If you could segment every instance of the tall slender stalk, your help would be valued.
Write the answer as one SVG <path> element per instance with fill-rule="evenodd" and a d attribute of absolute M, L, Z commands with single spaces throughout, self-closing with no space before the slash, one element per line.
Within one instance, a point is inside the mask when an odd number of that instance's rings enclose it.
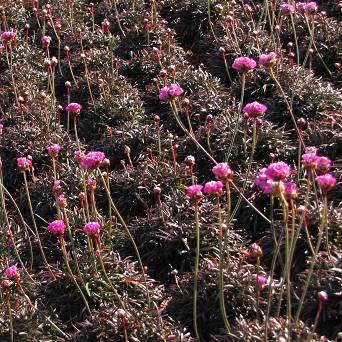
<path fill-rule="evenodd" d="M 194 282 L 193 297 L 194 295 L 193 304 L 193 318 L 194 330 L 196 338 L 199 339 L 198 327 L 197 322 L 197 303 L 198 281 L 199 265 L 200 247 L 200 233 L 199 212 L 199 201 L 195 199 L 195 214 L 196 236 L 196 248 L 195 267 Z"/>

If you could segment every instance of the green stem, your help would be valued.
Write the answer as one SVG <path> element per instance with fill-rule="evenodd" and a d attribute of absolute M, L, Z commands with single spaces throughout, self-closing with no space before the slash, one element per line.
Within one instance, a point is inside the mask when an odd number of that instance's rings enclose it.
<path fill-rule="evenodd" d="M 195 213 L 196 235 L 196 250 L 195 265 L 194 284 L 193 297 L 194 295 L 193 304 L 193 318 L 194 330 L 196 338 L 199 339 L 198 327 L 197 322 L 197 303 L 198 281 L 199 264 L 200 248 L 200 232 L 199 213 L 198 200 L 196 200 L 195 205 Z"/>
<path fill-rule="evenodd" d="M 100 169 L 98 169 L 99 174 L 101 178 L 103 184 L 109 200 L 113 209 L 114 209 L 115 214 L 119 219 L 125 230 L 132 244 L 137 257 L 140 268 L 143 275 L 146 290 L 146 294 L 148 303 L 148 306 L 151 307 L 151 302 L 147 280 L 144 268 L 140 254 L 138 248 L 130 231 L 126 223 L 115 205 L 111 197 L 110 192 L 110 191 L 104 178 Z"/>
<path fill-rule="evenodd" d="M 297 311 L 295 318 L 296 322 L 297 323 L 299 319 L 304 301 L 306 296 L 307 292 L 316 262 L 317 257 L 320 247 L 325 226 L 326 228 L 327 212 L 327 196 L 325 193 L 323 196 L 323 213 L 321 223 L 319 229 L 318 237 L 316 245 L 310 266 L 310 267 L 304 287 L 303 291 Z"/>

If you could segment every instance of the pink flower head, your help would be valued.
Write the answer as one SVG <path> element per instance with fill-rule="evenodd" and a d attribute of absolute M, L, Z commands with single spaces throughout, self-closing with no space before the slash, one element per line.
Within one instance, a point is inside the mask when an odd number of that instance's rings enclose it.
<path fill-rule="evenodd" d="M 10 279 L 18 279 L 20 275 L 18 270 L 16 266 L 14 265 L 12 266 L 11 266 L 7 268 L 6 268 L 5 272 L 6 276 Z"/>
<path fill-rule="evenodd" d="M 252 243 L 254 244 L 250 245 L 250 254 L 252 257 L 259 258 L 263 256 L 263 251 L 260 245 L 256 243 Z"/>
<path fill-rule="evenodd" d="M 4 126 L 1 122 L 0 125 L 0 135 L 2 135 Z"/>
<path fill-rule="evenodd" d="M 194 166 L 195 164 L 195 157 L 191 155 L 189 155 L 185 158 L 185 162 L 187 166 Z"/>
<path fill-rule="evenodd" d="M 102 152 L 96 151 L 92 151 L 85 155 L 85 156 L 81 164 L 84 169 L 93 169 L 98 167 L 101 166 L 102 161 L 105 159 L 105 154 Z"/>
<path fill-rule="evenodd" d="M 11 282 L 9 280 L 5 279 L 1 281 L 1 286 L 2 286 L 4 290 L 8 290 L 10 288 L 11 284 Z"/>
<path fill-rule="evenodd" d="M 203 186 L 201 185 L 193 185 L 186 188 L 187 195 L 191 198 L 193 198 L 197 199 L 202 197 L 202 192 Z"/>
<path fill-rule="evenodd" d="M 83 229 L 86 234 L 89 235 L 98 235 L 100 233 L 100 229 L 101 225 L 97 222 L 90 222 L 86 224 L 85 224 Z"/>
<path fill-rule="evenodd" d="M 275 52 L 271 52 L 268 54 L 262 54 L 259 58 L 258 64 L 265 67 L 266 68 L 271 68 L 275 65 L 277 56 Z"/>
<path fill-rule="evenodd" d="M 233 173 L 233 172 L 228 163 L 224 162 L 218 164 L 212 168 L 212 171 L 218 180 L 223 180 L 223 181 L 232 179 Z"/>
<path fill-rule="evenodd" d="M 42 36 L 41 40 L 44 47 L 48 47 L 50 45 L 51 41 L 51 37 L 46 35 L 45 35 L 43 36 Z"/>
<path fill-rule="evenodd" d="M 15 32 L 11 31 L 6 31 L 2 33 L 1 37 L 5 44 L 7 44 L 15 39 L 16 36 Z"/>
<path fill-rule="evenodd" d="M 318 10 L 318 6 L 316 2 L 310 2 L 306 4 L 304 9 L 305 11 L 308 15 L 312 15 L 316 14 Z"/>
<path fill-rule="evenodd" d="M 82 105 L 78 103 L 70 103 L 65 109 L 73 115 L 78 116 L 82 108 Z"/>
<path fill-rule="evenodd" d="M 184 92 L 184 90 L 178 85 L 174 83 L 169 86 L 165 86 L 162 88 L 161 89 L 159 95 L 159 99 L 162 101 L 166 101 L 177 97 L 183 94 Z"/>
<path fill-rule="evenodd" d="M 323 291 L 321 291 L 317 293 L 317 296 L 320 302 L 326 302 L 328 300 L 328 296 L 327 292 Z"/>
<path fill-rule="evenodd" d="M 32 160 L 25 157 L 19 157 L 21 158 L 17 158 L 17 162 L 19 169 L 23 172 L 29 170 L 32 166 Z"/>
<path fill-rule="evenodd" d="M 325 193 L 333 189 L 336 183 L 336 178 L 330 174 L 328 173 L 323 175 L 315 177 L 315 179 L 316 181 L 321 188 L 324 193 Z"/>
<path fill-rule="evenodd" d="M 254 101 L 254 102 L 246 104 L 246 105 L 243 109 L 246 114 L 247 112 L 248 117 L 252 118 L 256 118 L 262 116 L 267 110 L 267 106 L 264 105 L 256 101 Z"/>
<path fill-rule="evenodd" d="M 215 194 L 217 195 L 221 193 L 224 185 L 221 181 L 209 181 L 211 182 L 207 182 L 204 187 L 204 192 L 208 194 Z"/>
<path fill-rule="evenodd" d="M 53 234 L 58 235 L 63 235 L 66 227 L 66 225 L 63 220 L 55 220 L 50 223 L 49 223 L 48 227 L 48 231 Z"/>
<path fill-rule="evenodd" d="M 298 196 L 297 185 L 295 183 L 291 182 L 287 182 L 284 184 L 285 190 L 285 196 L 289 199 L 294 199 Z"/>
<path fill-rule="evenodd" d="M 255 68 L 256 66 L 256 61 L 248 57 L 242 56 L 244 57 L 239 57 L 235 59 L 232 65 L 232 67 L 238 71 L 239 72 L 247 73 L 249 71 Z"/>
<path fill-rule="evenodd" d="M 305 151 L 306 153 L 317 154 L 318 148 L 314 146 L 309 146 L 305 148 Z"/>
<path fill-rule="evenodd" d="M 300 2 L 296 4 L 296 8 L 303 13 L 305 12 L 306 8 L 306 3 L 304 2 Z"/>
<path fill-rule="evenodd" d="M 269 165 L 265 172 L 266 176 L 270 178 L 271 180 L 276 181 L 283 180 L 289 177 L 291 173 L 291 170 L 289 165 L 283 162 L 277 162 Z"/>
<path fill-rule="evenodd" d="M 66 195 L 64 194 L 60 194 L 58 197 L 58 206 L 62 208 L 66 208 L 68 206 L 67 199 Z"/>
<path fill-rule="evenodd" d="M 77 162 L 81 163 L 84 159 L 85 157 L 85 153 L 82 151 L 78 150 L 74 152 L 74 158 Z"/>
<path fill-rule="evenodd" d="M 59 153 L 62 148 L 60 145 L 56 144 L 54 145 L 52 145 L 48 147 L 47 148 L 49 154 L 52 158 L 56 158 L 57 157 Z"/>
<path fill-rule="evenodd" d="M 97 183 L 95 179 L 89 179 L 86 181 L 86 185 L 88 189 L 88 190 L 93 191 L 97 188 L 96 187 Z"/>
<path fill-rule="evenodd" d="M 57 194 L 61 192 L 62 187 L 61 186 L 61 180 L 56 180 L 54 183 L 53 187 L 52 189 L 53 193 Z"/>
<path fill-rule="evenodd" d="M 317 158 L 317 165 L 316 172 L 319 174 L 324 174 L 328 172 L 331 166 L 331 161 L 328 157 L 322 156 Z"/>
<path fill-rule="evenodd" d="M 319 157 L 315 154 L 317 153 L 307 153 L 302 155 L 302 163 L 304 168 L 309 170 L 313 170 L 316 169 L 318 160 Z"/>
<path fill-rule="evenodd" d="M 293 5 L 288 3 L 284 3 L 280 5 L 281 12 L 285 14 L 290 14 L 295 12 L 296 7 Z"/>
<path fill-rule="evenodd" d="M 267 282 L 267 279 L 263 276 L 258 276 L 258 283 L 259 287 L 260 287 L 264 286 Z"/>
<path fill-rule="evenodd" d="M 259 173 L 255 181 L 255 185 L 256 185 L 261 188 L 264 193 L 267 194 L 271 194 L 274 196 L 279 196 L 281 192 L 285 191 L 284 190 L 284 186 L 282 182 L 278 181 L 279 177 L 284 175 L 284 172 L 279 172 L 277 165 L 270 164 L 271 168 L 263 168 L 259 170 Z M 277 164 L 279 163 L 275 163 L 273 164 Z M 275 179 L 273 178 L 271 177 L 275 177 Z"/>

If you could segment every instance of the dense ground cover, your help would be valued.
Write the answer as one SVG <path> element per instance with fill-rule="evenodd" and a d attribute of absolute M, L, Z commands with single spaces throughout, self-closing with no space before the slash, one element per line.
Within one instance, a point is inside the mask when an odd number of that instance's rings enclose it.
<path fill-rule="evenodd" d="M 1 1 L 0 90 L 0 341 L 325 341 L 337 339 L 342 327 L 341 172 L 342 151 L 341 112 L 341 18 L 342 4 L 331 0 L 303 3 L 273 1 L 153 0 L 111 0 L 90 2 L 82 0 Z"/>

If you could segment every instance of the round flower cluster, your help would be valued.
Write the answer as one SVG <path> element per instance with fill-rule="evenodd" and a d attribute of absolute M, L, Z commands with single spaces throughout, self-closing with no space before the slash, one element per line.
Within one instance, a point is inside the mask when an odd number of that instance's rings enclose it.
<path fill-rule="evenodd" d="M 48 147 L 47 148 L 49 154 L 52 158 L 56 158 L 57 157 L 59 153 L 62 148 L 60 145 L 56 144 L 52 145 Z"/>
<path fill-rule="evenodd" d="M 254 101 L 254 102 L 246 104 L 246 105 L 243 109 L 243 110 L 247 115 L 247 117 L 252 118 L 257 118 L 263 115 L 267 110 L 267 106 L 264 105 L 256 101 Z"/>
<path fill-rule="evenodd" d="M 55 220 L 50 223 L 49 223 L 48 227 L 48 231 L 53 234 L 58 235 L 63 235 L 65 230 L 66 226 L 63 220 Z"/>
<path fill-rule="evenodd" d="M 316 171 L 316 173 L 320 174 L 324 174 L 328 172 L 329 172 L 332 162 L 328 157 L 323 156 L 319 156 L 316 154 L 317 150 L 316 148 L 308 148 L 306 152 L 310 152 L 302 155 L 302 161 L 303 167 L 309 171 Z"/>
<path fill-rule="evenodd" d="M 86 224 L 85 223 L 83 230 L 87 235 L 96 235 L 100 233 L 100 229 L 101 225 L 97 222 L 90 222 Z"/>
<path fill-rule="evenodd" d="M 313 15 L 317 13 L 318 9 L 318 6 L 316 2 L 312 2 L 304 3 L 306 2 L 301 2 L 296 4 L 296 8 L 301 11 L 301 12 L 309 15 Z"/>
<path fill-rule="evenodd" d="M 336 184 L 336 178 L 330 174 L 328 173 L 326 173 L 326 174 L 318 176 L 315 179 L 317 183 L 320 187 L 322 189 L 323 193 L 325 193 L 333 189 Z"/>
<path fill-rule="evenodd" d="M 83 160 L 81 162 L 82 167 L 85 169 L 94 169 L 97 167 L 101 166 L 102 163 L 105 158 L 105 154 L 102 152 L 96 151 L 92 151 L 85 155 Z"/>
<path fill-rule="evenodd" d="M 7 267 L 5 271 L 6 276 L 10 279 L 18 279 L 20 276 L 19 272 L 16 266 L 14 264 L 13 266 Z"/>
<path fill-rule="evenodd" d="M 6 31 L 1 34 L 1 37 L 5 44 L 7 44 L 14 40 L 16 37 L 16 36 L 15 32 L 11 31 Z"/>
<path fill-rule="evenodd" d="M 80 112 L 82 108 L 82 107 L 83 106 L 78 103 L 69 103 L 67 107 L 65 109 L 73 115 L 75 116 L 79 115 Z"/>
<path fill-rule="evenodd" d="M 224 184 L 220 181 L 209 181 L 211 182 L 207 182 L 204 187 L 204 192 L 208 194 L 212 194 L 219 195 L 222 191 Z"/>
<path fill-rule="evenodd" d="M 17 158 L 17 162 L 19 169 L 23 172 L 29 170 L 32 166 L 32 160 L 25 157 L 19 157 L 21 158 Z"/>
<path fill-rule="evenodd" d="M 228 163 L 224 162 L 218 164 L 212 168 L 212 171 L 218 180 L 224 181 L 231 180 L 233 175 L 233 172 Z"/>
<path fill-rule="evenodd" d="M 268 54 L 263 54 L 259 57 L 258 64 L 268 69 L 272 68 L 275 65 L 277 56 L 275 52 L 271 52 Z"/>
<path fill-rule="evenodd" d="M 285 194 L 288 198 L 295 198 L 297 195 L 297 188 L 295 184 L 290 182 L 284 182 L 291 174 L 291 170 L 289 165 L 283 162 L 271 163 L 267 168 L 261 169 L 255 181 L 255 184 L 262 189 L 264 193 L 268 194 L 272 194 L 274 196 L 279 196 L 281 192 Z"/>
<path fill-rule="evenodd" d="M 201 185 L 193 185 L 186 188 L 187 195 L 191 198 L 198 199 L 200 199 L 202 196 L 202 192 L 203 186 Z"/>
<path fill-rule="evenodd" d="M 184 90 L 178 85 L 174 83 L 169 86 L 165 86 L 162 88 L 161 89 L 159 95 L 159 99 L 162 101 L 167 101 L 171 99 L 175 98 L 183 94 L 184 92 Z"/>
<path fill-rule="evenodd" d="M 285 14 L 290 14 L 294 13 L 296 9 L 295 5 L 293 5 L 289 3 L 284 3 L 280 5 L 281 12 Z"/>
<path fill-rule="evenodd" d="M 233 68 L 235 69 L 239 72 L 246 73 L 255 68 L 257 64 L 256 61 L 248 57 L 243 56 L 235 59 L 232 65 Z"/>
<path fill-rule="evenodd" d="M 51 37 L 46 35 L 45 35 L 43 36 L 42 36 L 41 40 L 44 47 L 48 47 L 50 45 L 51 41 Z"/>

